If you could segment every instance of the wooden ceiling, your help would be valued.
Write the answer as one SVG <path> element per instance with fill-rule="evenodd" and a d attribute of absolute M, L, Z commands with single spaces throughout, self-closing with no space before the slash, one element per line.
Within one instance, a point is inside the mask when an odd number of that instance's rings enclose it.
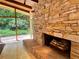
<path fill-rule="evenodd" d="M 9 2 L 17 4 L 28 8 L 32 9 L 32 7 L 26 4 L 26 0 L 7 0 L 5 1 L 9 1 Z"/>
<path fill-rule="evenodd" d="M 37 2 L 36 0 L 35 1 L 33 0 L 33 1 L 32 0 L 5 0 L 0 2 L 0 4 L 6 5 L 6 6 L 9 6 L 30 13 L 30 11 L 32 11 L 32 5 L 34 2 Z M 33 1 L 34 1 L 34 2 Z M 27 3 L 28 2 L 28 3 Z"/>
<path fill-rule="evenodd" d="M 31 0 L 33 1 L 38 3 L 38 0 Z"/>

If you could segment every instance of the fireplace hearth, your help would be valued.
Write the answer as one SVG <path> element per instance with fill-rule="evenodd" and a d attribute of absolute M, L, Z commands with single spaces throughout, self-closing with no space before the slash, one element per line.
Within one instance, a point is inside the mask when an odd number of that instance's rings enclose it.
<path fill-rule="evenodd" d="M 61 38 L 50 35 L 44 33 L 43 36 L 44 34 L 44 45 L 50 47 L 51 49 L 55 49 L 54 50 L 62 55 L 70 57 L 71 44 L 71 41 L 70 41 L 66 39 Z"/>

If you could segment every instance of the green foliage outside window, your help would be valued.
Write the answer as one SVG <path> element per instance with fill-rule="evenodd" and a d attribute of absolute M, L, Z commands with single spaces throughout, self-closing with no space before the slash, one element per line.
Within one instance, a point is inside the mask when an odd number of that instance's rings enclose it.
<path fill-rule="evenodd" d="M 26 15 L 18 12 L 16 12 L 16 16 L 15 16 L 15 11 L 12 10 L 10 9 L 10 10 L 8 9 L 0 7 L 0 36 L 12 36 L 12 35 L 16 35 L 16 33 L 15 33 L 16 29 L 18 29 L 18 33 L 20 35 L 26 34 L 29 33 L 29 28 L 30 28 L 29 16 Z M 5 18 L 4 16 L 10 16 L 14 18 L 9 18 L 9 17 Z M 17 24 L 17 28 L 16 28 L 16 24 Z M 15 17 L 16 17 L 16 18 Z M 17 22 L 17 23 L 16 23 Z"/>

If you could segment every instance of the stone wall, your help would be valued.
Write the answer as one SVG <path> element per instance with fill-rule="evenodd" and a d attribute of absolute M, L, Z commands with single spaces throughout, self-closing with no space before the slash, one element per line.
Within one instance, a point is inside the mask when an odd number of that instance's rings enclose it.
<path fill-rule="evenodd" d="M 79 0 L 39 0 L 39 2 L 34 5 L 34 11 L 35 9 L 34 16 L 33 24 L 34 32 L 34 38 L 39 44 L 43 45 L 43 37 L 42 33 L 46 33 L 52 35 L 63 38 L 77 42 L 79 42 Z"/>

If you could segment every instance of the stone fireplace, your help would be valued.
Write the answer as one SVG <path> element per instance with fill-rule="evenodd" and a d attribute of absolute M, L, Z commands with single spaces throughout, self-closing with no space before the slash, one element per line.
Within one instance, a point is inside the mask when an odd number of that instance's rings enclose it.
<path fill-rule="evenodd" d="M 70 44 L 71 49 L 70 53 L 69 52 L 70 56 L 70 59 L 78 59 L 79 57 L 79 15 L 78 17 L 79 13 L 79 3 L 71 3 L 71 0 L 39 0 L 39 2 L 34 5 L 34 11 L 35 9 L 34 16 L 33 24 L 34 32 L 34 38 L 36 41 L 37 42 L 41 45 L 42 45 L 43 47 L 44 43 L 48 46 L 49 44 L 51 48 L 52 42 L 55 43 L 52 45 L 57 44 L 57 46 L 65 45 L 62 47 L 66 47 L 67 48 L 62 48 L 54 47 L 57 48 L 60 50 L 69 51 L 66 49 L 69 49 L 70 50 L 68 47 L 69 45 Z M 45 39 L 47 39 L 49 43 L 47 43 L 45 42 L 43 37 L 43 33 L 44 33 L 48 34 Z M 63 41 L 63 43 L 67 42 L 68 43 L 66 45 L 61 43 L 60 41 Z M 72 0 L 72 2 L 74 2 L 77 0 Z M 51 36 L 53 37 L 51 41 Z M 76 1 L 79 2 L 79 0 Z M 69 44 L 68 42 L 70 42 Z"/>
<path fill-rule="evenodd" d="M 43 33 L 44 40 L 42 41 L 44 41 L 44 45 L 50 47 L 52 49 L 53 49 L 60 54 L 66 56 L 70 58 L 71 46 L 71 41 L 61 38 L 50 35 Z"/>

